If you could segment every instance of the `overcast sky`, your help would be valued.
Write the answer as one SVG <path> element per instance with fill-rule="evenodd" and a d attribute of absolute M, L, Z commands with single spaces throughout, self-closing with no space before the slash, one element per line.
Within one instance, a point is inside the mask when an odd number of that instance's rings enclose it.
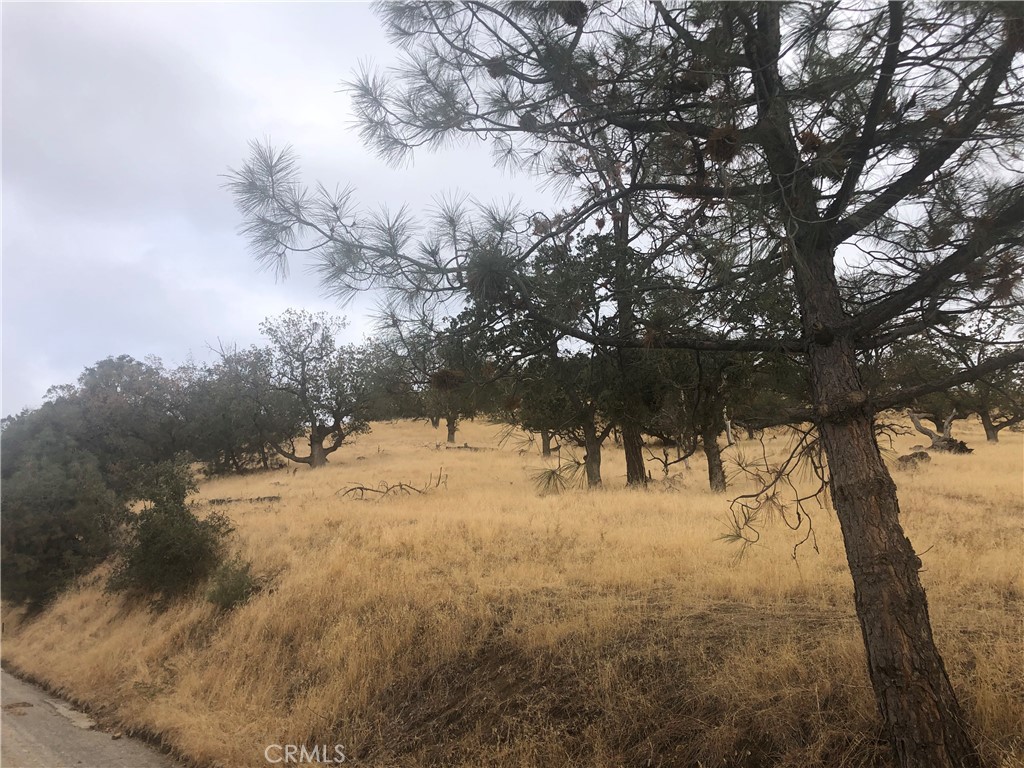
<path fill-rule="evenodd" d="M 485 201 L 514 197 L 531 200 L 533 182 L 492 171 L 486 147 L 418 157 L 412 169 L 391 169 L 362 147 L 353 127 L 348 98 L 338 88 L 361 62 L 387 63 L 395 57 L 367 3 L 239 4 L 2 3 L 2 227 L 3 415 L 40 404 L 49 385 L 73 382 L 84 368 L 110 355 L 159 356 L 169 368 L 192 358 L 208 361 L 219 341 L 244 345 L 259 341 L 258 322 L 291 306 L 349 315 L 351 341 L 370 331 L 365 315 L 374 302 L 361 301 L 343 311 L 321 296 L 319 286 L 297 266 L 285 283 L 257 269 L 236 229 L 240 219 L 222 185 L 226 168 L 243 163 L 248 140 L 269 138 L 275 145 L 291 144 L 300 156 L 308 180 L 356 187 L 360 201 L 423 209 L 437 193 L 458 190 Z"/>

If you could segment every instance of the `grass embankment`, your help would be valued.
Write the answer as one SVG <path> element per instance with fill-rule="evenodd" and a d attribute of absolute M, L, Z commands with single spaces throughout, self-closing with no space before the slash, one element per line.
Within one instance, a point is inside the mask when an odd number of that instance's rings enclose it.
<path fill-rule="evenodd" d="M 233 545 L 268 582 L 263 592 L 230 613 L 220 613 L 200 596 L 158 613 L 104 593 L 99 572 L 30 622 L 8 611 L 4 661 L 132 729 L 146 730 L 201 764 L 236 767 L 264 765 L 267 744 L 343 744 L 350 764 L 377 766 L 829 766 L 885 765 L 886 756 L 867 676 L 845 559 L 833 515 L 823 508 L 813 516 L 820 553 L 805 545 L 792 557 L 796 536 L 776 521 L 740 562 L 736 547 L 721 541 L 727 498 L 709 493 L 701 460 L 676 474 L 677 490 L 625 491 L 621 451 L 608 450 L 605 461 L 606 490 L 539 497 L 530 479 L 542 458 L 496 447 L 496 426 L 467 423 L 457 439 L 486 450 L 435 450 L 436 433 L 424 424 L 379 424 L 355 445 L 343 448 L 324 471 L 288 470 L 203 483 L 199 500 L 232 516 L 238 530 Z M 1023 435 L 1006 433 L 998 446 L 986 445 L 979 429 L 959 430 L 977 451 L 969 457 L 939 455 L 915 473 L 897 473 L 904 523 L 922 557 L 935 633 L 978 740 L 993 765 L 1023 766 L 1024 669 L 1021 664 Z M 369 502 L 338 494 L 353 483 L 404 482 L 421 486 L 440 472 L 448 482 L 427 492 Z M 920 439 L 910 434 L 896 441 L 901 454 Z M 242 499 L 216 508 L 210 499 Z M 765 444 L 781 451 L 785 437 Z"/>

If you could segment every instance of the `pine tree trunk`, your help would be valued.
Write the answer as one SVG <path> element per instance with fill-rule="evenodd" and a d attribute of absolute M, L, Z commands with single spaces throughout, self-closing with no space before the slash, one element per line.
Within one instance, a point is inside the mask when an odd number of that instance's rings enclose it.
<path fill-rule="evenodd" d="M 921 563 L 900 525 L 896 488 L 883 461 L 873 432 L 873 415 L 859 375 L 852 339 L 842 331 L 849 323 L 837 281 L 833 222 L 820 218 L 820 195 L 811 177 L 804 172 L 792 127 L 794 122 L 788 99 L 780 98 L 782 46 L 780 5 L 761 3 L 757 5 L 758 27 L 746 44 L 759 97 L 759 125 L 765 132 L 760 143 L 773 174 L 781 182 L 779 196 L 791 212 L 787 225 L 803 332 L 807 343 L 815 418 L 828 463 L 830 491 L 841 530 L 855 591 L 854 598 L 866 650 L 869 675 L 884 726 L 898 764 L 904 768 L 980 768 L 981 761 L 965 727 L 966 722 L 933 639 L 925 593 L 918 574 Z"/>
<path fill-rule="evenodd" d="M 709 486 L 713 492 L 724 492 L 726 488 L 726 479 L 721 456 L 721 450 L 717 441 L 718 430 L 713 426 L 702 428 L 701 435 L 702 443 L 708 466 Z"/>
<path fill-rule="evenodd" d="M 552 452 L 551 446 L 552 438 L 551 432 L 542 429 L 540 432 L 542 457 L 550 457 Z"/>
<path fill-rule="evenodd" d="M 815 418 L 828 464 L 829 488 L 840 524 L 854 588 L 854 600 L 867 654 L 867 670 L 894 755 L 902 768 L 980 768 L 981 763 L 932 635 L 927 602 L 918 572 L 922 562 L 903 533 L 895 487 L 874 438 L 873 415 L 858 374 L 853 341 L 841 332 L 849 320 L 836 277 L 836 244 L 828 221 L 821 220 L 817 206 L 819 195 L 810 177 L 799 170 L 800 159 L 787 100 L 778 97 L 781 78 L 777 69 L 782 49 L 779 5 L 758 4 L 758 34 L 745 47 L 755 64 L 755 77 L 760 90 L 759 119 L 767 134 L 761 142 L 773 174 L 787 183 L 779 195 L 794 214 L 790 220 L 794 273 L 804 335 L 807 340 Z"/>
<path fill-rule="evenodd" d="M 641 430 L 634 423 L 622 424 L 622 438 L 626 462 L 627 478 L 627 486 L 646 486 L 647 482 L 646 466 L 643 456 L 643 441 Z"/>
<path fill-rule="evenodd" d="M 998 443 L 998 431 L 999 431 L 993 423 L 989 412 L 985 409 L 979 410 L 979 416 L 985 431 L 987 441 L 991 443 Z"/>
<path fill-rule="evenodd" d="M 602 486 L 601 469 L 601 443 L 597 435 L 596 425 L 591 421 L 584 424 L 583 428 L 585 441 L 584 447 L 586 452 L 584 459 L 588 488 L 596 488 Z"/>
<path fill-rule="evenodd" d="M 813 395 L 830 475 L 829 488 L 840 525 L 855 590 L 855 603 L 867 654 L 869 676 L 890 743 L 901 768 L 980 768 L 981 761 L 965 727 L 965 719 L 933 638 L 925 592 L 918 575 L 922 564 L 900 525 L 896 488 L 880 453 L 873 431 L 873 417 L 857 371 L 855 353 L 850 339 L 838 338 L 811 345 L 810 358 Z M 812 311 L 805 314 L 805 324 L 820 328 L 830 324 L 813 316 L 818 311 L 833 323 L 841 322 L 842 312 L 838 294 L 826 284 L 806 302 Z"/>

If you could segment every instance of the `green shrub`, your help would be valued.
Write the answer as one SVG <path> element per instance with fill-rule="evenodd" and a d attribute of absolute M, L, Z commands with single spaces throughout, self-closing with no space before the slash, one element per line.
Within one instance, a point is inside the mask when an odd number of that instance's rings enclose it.
<path fill-rule="evenodd" d="M 221 564 L 214 574 L 206 596 L 208 600 L 223 610 L 230 610 L 244 603 L 253 595 L 261 590 L 261 581 L 252 574 L 251 563 L 237 556 Z"/>
<path fill-rule="evenodd" d="M 138 592 L 167 600 L 186 594 L 212 573 L 221 561 L 226 538 L 233 529 L 229 519 L 217 513 L 201 520 L 187 507 L 151 507 L 141 512 L 123 548 L 120 561 L 111 577 L 110 586 L 112 590 Z"/>
<path fill-rule="evenodd" d="M 204 519 L 199 519 L 185 502 L 186 495 L 196 488 L 190 469 L 184 461 L 164 463 L 147 469 L 140 477 L 140 495 L 150 502 L 130 526 L 120 551 L 120 560 L 111 577 L 109 585 L 112 590 L 135 592 L 168 600 L 187 594 L 212 573 L 222 561 L 226 539 L 233 529 L 229 519 L 215 512 Z"/>

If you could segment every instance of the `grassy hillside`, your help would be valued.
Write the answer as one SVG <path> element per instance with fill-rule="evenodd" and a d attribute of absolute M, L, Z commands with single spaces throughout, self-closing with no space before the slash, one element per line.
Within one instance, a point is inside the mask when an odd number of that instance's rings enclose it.
<path fill-rule="evenodd" d="M 202 765 L 263 766 L 267 744 L 343 744 L 350 764 L 376 766 L 861 766 L 886 764 L 838 529 L 828 509 L 813 514 L 819 552 L 804 544 L 779 521 L 764 527 L 761 541 L 739 560 L 737 546 L 721 541 L 728 497 L 710 494 L 701 460 L 647 491 L 626 491 L 621 451 L 606 452 L 605 491 L 539 496 L 530 476 L 545 465 L 538 454 L 496 445 L 497 426 L 478 422 L 465 425 L 458 439 L 481 450 L 438 450 L 439 433 L 422 423 L 379 424 L 356 444 L 342 449 L 324 471 L 302 469 L 206 482 L 199 497 L 205 508 L 226 511 L 238 528 L 232 545 L 268 583 L 248 604 L 223 614 L 201 596 L 160 613 L 103 593 L 103 573 L 94 574 L 35 620 L 6 610 L 3 661 L 132 729 L 149 731 Z M 1024 435 L 1007 433 L 999 446 L 985 445 L 980 427 L 959 430 L 976 450 L 974 456 L 939 456 L 916 472 L 897 474 L 905 526 L 922 558 L 936 636 L 979 741 L 992 765 L 1024 766 L 1024 668 L 1021 657 Z M 400 482 L 430 489 L 368 502 L 341 495 L 349 486 Z M 920 440 L 910 435 L 896 439 L 897 456 Z M 759 443 L 742 443 L 726 452 L 753 454 Z M 782 435 L 765 445 L 780 452 L 787 439 Z"/>

